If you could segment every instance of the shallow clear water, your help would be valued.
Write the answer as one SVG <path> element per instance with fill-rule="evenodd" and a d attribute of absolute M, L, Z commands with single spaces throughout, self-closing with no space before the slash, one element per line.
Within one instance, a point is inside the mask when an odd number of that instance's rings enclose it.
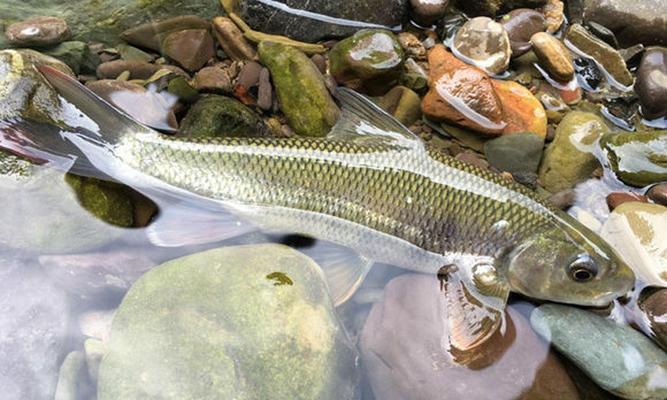
<path fill-rule="evenodd" d="M 272 246 L 252 247 L 269 255 L 276 253 L 275 265 L 256 265 L 274 272 L 257 277 L 257 272 L 249 269 L 247 283 L 237 271 L 227 281 L 212 279 L 209 286 L 201 270 L 226 263 L 224 257 L 199 262 L 192 271 L 193 281 L 168 262 L 212 250 L 264 244 L 286 245 L 316 261 L 332 252 L 332 246 L 316 238 L 256 231 L 230 240 L 190 246 L 163 247 L 152 244 L 149 229 L 162 214 L 151 201 L 126 187 L 118 190 L 130 199 L 135 228 L 123 228 L 109 224 L 92 215 L 63 172 L 48 166 L 32 166 L 11 160 L 11 170 L 20 172 L 0 176 L 0 354 L 16 367 L 0 371 L 0 390 L 13 400 L 28 381 L 35 384 L 31 399 L 56 387 L 59 399 L 95 399 L 100 390 L 123 386 L 121 366 L 132 370 L 137 359 L 150 360 L 147 375 L 136 377 L 147 393 L 167 393 L 174 382 L 200 387 L 238 386 L 240 394 L 255 393 L 270 388 L 300 386 L 305 399 L 310 389 L 321 384 L 336 398 L 393 399 L 397 392 L 414 394 L 416 400 L 440 387 L 445 399 L 536 399 L 549 392 L 553 399 L 578 392 L 581 399 L 612 399 L 571 362 L 556 352 L 530 325 L 531 314 L 542 302 L 512 293 L 502 326 L 484 343 L 464 352 L 453 347 L 444 337 L 460 328 L 447 323 L 447 289 L 466 297 L 465 290 L 437 274 L 419 274 L 390 265 L 375 265 L 349 300 L 338 307 L 311 287 L 327 288 L 319 271 L 310 267 L 307 278 L 282 270 L 285 254 Z M 597 232 L 608 217 L 605 196 L 614 191 L 644 191 L 623 185 L 605 169 L 605 177 L 578 185 L 576 202 L 570 212 Z M 650 336 L 651 329 L 636 303 L 644 283 L 638 282 L 634 292 L 595 312 Z M 113 358 L 117 371 L 105 370 L 105 389 L 98 388 L 98 365 L 111 364 L 105 355 L 114 340 L 114 333 L 128 342 L 113 345 L 117 355 L 127 356 L 128 364 Z M 653 379 L 655 387 L 667 387 L 667 378 L 663 367 Z M 282 291 L 291 288 L 301 291 L 295 300 L 284 300 Z M 225 292 L 189 290 L 190 285 L 223 288 Z M 641 370 L 644 361 L 628 354 L 625 361 Z M 486 316 L 464 310 L 459 319 L 482 319 Z M 187 216 L 182 216 L 183 237 L 192 233 Z M 121 322 L 113 321 L 115 310 L 127 303 Z M 174 273 L 152 281 L 156 268 Z M 147 321 L 145 332 L 131 324 L 143 318 Z M 184 297 L 160 298 L 161 289 Z M 71 121 L 82 121 L 78 113 L 69 108 Z M 253 267 L 254 255 L 246 253 L 248 269 Z M 259 394 L 241 398 L 272 398 Z M 132 327 L 132 341 L 124 335 Z M 261 313 L 263 306 L 275 313 Z M 151 350 L 143 354 L 143 344 Z M 217 278 L 226 271 L 216 270 Z"/>

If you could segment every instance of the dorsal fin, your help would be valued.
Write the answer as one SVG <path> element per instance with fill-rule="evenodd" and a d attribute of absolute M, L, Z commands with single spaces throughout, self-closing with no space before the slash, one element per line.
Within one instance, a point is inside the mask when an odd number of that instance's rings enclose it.
<path fill-rule="evenodd" d="M 350 89 L 342 87 L 337 89 L 336 99 L 340 102 L 342 110 L 341 117 L 328 136 L 333 138 L 365 143 L 376 143 L 391 144 L 409 148 L 423 149 L 423 141 L 396 119 L 364 96 Z"/>

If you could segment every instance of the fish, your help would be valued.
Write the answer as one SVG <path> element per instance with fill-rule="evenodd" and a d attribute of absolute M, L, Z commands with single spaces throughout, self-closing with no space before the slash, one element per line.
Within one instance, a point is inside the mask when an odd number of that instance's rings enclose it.
<path fill-rule="evenodd" d="M 62 129 L 60 145 L 67 142 L 79 151 L 72 172 L 97 177 L 100 173 L 131 186 L 155 201 L 161 209 L 160 217 L 146 229 L 152 242 L 160 246 L 178 246 L 232 238 L 252 232 L 284 232 L 309 236 L 332 244 L 318 256 L 335 305 L 349 300 L 376 262 L 438 277 L 449 290 L 445 297 L 459 303 L 445 319 L 450 327 L 450 345 L 465 349 L 474 347 L 503 325 L 503 311 L 510 292 L 545 301 L 596 307 L 604 306 L 631 290 L 635 281 L 634 273 L 615 251 L 596 234 L 564 212 L 548 204 L 529 189 L 493 173 L 462 162 L 433 149 L 367 98 L 349 89 L 338 88 L 337 98 L 341 105 L 341 117 L 327 137 L 191 139 L 167 136 L 145 127 L 93 94 L 76 80 L 48 66 L 40 66 L 39 70 L 58 93 L 93 121 L 98 129 Z M 8 121 L 0 129 L 26 139 L 23 153 L 71 155 L 71 149 L 58 149 L 53 140 L 40 137 L 27 121 Z"/>

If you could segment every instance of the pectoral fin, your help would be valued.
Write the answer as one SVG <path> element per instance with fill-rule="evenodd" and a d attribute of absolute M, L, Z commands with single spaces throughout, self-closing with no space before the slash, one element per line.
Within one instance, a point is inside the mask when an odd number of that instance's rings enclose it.
<path fill-rule="evenodd" d="M 494 270 L 485 264 L 480 264 L 467 271 L 450 265 L 443 273 L 439 274 L 443 296 L 445 303 L 443 319 L 444 324 L 443 347 L 453 355 L 457 361 L 465 364 L 468 359 L 467 353 L 485 343 L 497 332 L 505 327 L 504 309 L 509 293 L 508 289 L 493 278 Z"/>

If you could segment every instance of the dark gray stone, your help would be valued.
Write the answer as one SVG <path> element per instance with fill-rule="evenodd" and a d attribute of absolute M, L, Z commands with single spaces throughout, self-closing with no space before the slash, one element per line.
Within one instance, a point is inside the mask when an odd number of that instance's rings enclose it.
<path fill-rule="evenodd" d="M 667 6 L 667 2 L 663 0 L 637 0 L 633 1 L 623 0 L 586 0 L 583 15 L 585 21 L 595 22 L 611 30 L 615 33 L 620 45 L 628 47 L 640 43 L 647 45 L 667 45 Z"/>
<path fill-rule="evenodd" d="M 314 42 L 325 38 L 349 36 L 358 30 L 364 28 L 395 27 L 401 24 L 405 18 L 408 11 L 407 0 L 359 0 L 351 2 L 347 1 L 316 0 L 240 0 L 238 7 L 238 11 L 242 17 L 253 29 L 263 32 L 288 36 L 294 39 L 309 42 Z"/>
<path fill-rule="evenodd" d="M 659 47 L 655 47 L 647 50 L 643 56 L 637 75 L 635 87 L 642 109 L 643 116 L 648 119 L 653 119 L 667 116 L 667 48 Z"/>

